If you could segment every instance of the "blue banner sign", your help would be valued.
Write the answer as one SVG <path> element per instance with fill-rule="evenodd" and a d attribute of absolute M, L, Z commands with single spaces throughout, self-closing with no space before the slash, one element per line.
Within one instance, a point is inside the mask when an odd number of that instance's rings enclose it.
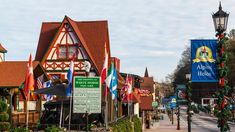
<path fill-rule="evenodd" d="M 176 96 L 171 96 L 170 99 L 170 108 L 173 109 L 177 107 L 177 103 Z"/>
<path fill-rule="evenodd" d="M 216 54 L 217 40 L 191 40 L 191 58 L 192 78 L 192 82 L 218 82 L 217 76 L 216 59 Z"/>

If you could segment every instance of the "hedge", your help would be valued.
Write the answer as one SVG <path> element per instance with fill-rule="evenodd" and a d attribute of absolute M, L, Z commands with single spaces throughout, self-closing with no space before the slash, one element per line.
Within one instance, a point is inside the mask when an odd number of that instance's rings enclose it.
<path fill-rule="evenodd" d="M 7 112 L 7 104 L 5 102 L 0 100 L 0 113 L 3 112 Z"/>
<path fill-rule="evenodd" d="M 134 127 L 134 132 L 142 132 L 142 124 L 140 118 L 139 118 L 136 116 L 133 117 Z"/>
<path fill-rule="evenodd" d="M 0 131 L 8 131 L 10 128 L 10 123 L 7 121 L 9 120 L 9 116 L 7 112 L 7 106 L 6 102 L 0 100 Z"/>
<path fill-rule="evenodd" d="M 132 120 L 131 122 L 129 117 L 126 117 L 119 120 L 118 121 L 111 124 L 110 126 L 112 127 L 112 131 L 115 132 L 131 132 L 133 131 L 132 124 L 133 122 L 134 126 L 134 132 L 142 132 L 142 125 L 140 120 L 137 116 L 133 116 L 132 119 Z"/>
<path fill-rule="evenodd" d="M 26 128 L 22 128 L 18 127 L 20 128 L 15 128 L 14 127 L 13 132 L 28 132 L 30 131 Z"/>
<path fill-rule="evenodd" d="M 10 129 L 10 125 L 9 122 L 0 122 L 0 131 L 8 131 Z"/>
<path fill-rule="evenodd" d="M 55 126 L 50 126 L 52 127 L 47 127 L 45 130 L 45 132 L 63 132 L 63 130 L 62 129 Z"/>
<path fill-rule="evenodd" d="M 8 121 L 9 117 L 8 113 L 0 113 L 0 122 L 4 122 Z"/>

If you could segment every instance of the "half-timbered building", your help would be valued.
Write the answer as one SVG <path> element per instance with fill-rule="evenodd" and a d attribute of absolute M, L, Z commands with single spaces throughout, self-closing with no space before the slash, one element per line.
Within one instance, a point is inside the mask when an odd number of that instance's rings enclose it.
<path fill-rule="evenodd" d="M 104 61 L 105 45 L 110 58 L 110 51 L 108 29 L 108 25 L 107 21 L 75 21 L 66 16 L 65 16 L 62 22 L 43 22 L 42 24 L 40 36 L 36 53 L 35 60 L 40 61 L 43 67 L 49 76 L 49 77 L 56 78 L 65 79 L 67 72 L 69 68 L 70 61 L 73 55 L 75 56 L 74 66 L 75 70 L 75 75 L 79 75 L 86 76 L 84 75 L 93 76 L 99 76 L 101 72 Z M 91 69 L 86 75 L 86 68 Z"/>
<path fill-rule="evenodd" d="M 110 44 L 109 41 L 108 22 L 104 20 L 100 21 L 75 21 L 71 19 L 66 15 L 62 21 L 63 22 L 43 22 L 42 24 L 35 60 L 40 61 L 48 76 L 53 79 L 53 78 L 66 79 L 67 77 L 67 73 L 73 54 L 75 58 L 74 61 L 74 69 L 75 75 L 84 76 L 100 76 L 105 58 L 105 48 L 107 52 L 109 59 L 109 66 L 111 62 Z M 111 106 L 113 103 L 109 94 L 108 100 L 109 107 L 108 114 L 108 121 L 114 120 L 114 107 Z M 102 98 L 102 109 L 103 113 L 105 104 L 104 102 L 104 98 Z M 124 81 L 119 74 L 118 79 Z M 102 95 L 104 92 L 104 87 L 102 90 Z"/>

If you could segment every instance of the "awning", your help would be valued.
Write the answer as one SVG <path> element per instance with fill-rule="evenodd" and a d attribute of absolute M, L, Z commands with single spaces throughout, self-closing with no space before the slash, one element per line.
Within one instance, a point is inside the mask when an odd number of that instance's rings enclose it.
<path fill-rule="evenodd" d="M 44 94 L 55 95 L 62 96 L 66 96 L 66 90 L 68 86 L 69 85 L 63 84 L 59 84 L 49 87 L 35 90 L 35 93 L 38 94 Z"/>

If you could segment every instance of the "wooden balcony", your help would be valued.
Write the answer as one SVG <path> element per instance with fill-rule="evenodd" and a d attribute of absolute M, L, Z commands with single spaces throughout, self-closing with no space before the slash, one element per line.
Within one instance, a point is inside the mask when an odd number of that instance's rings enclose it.
<path fill-rule="evenodd" d="M 12 125 L 13 127 L 20 126 L 26 126 L 26 112 L 14 112 L 16 113 L 12 113 Z M 38 124 L 40 112 L 36 112 L 36 111 L 34 112 L 29 112 L 29 114 L 28 123 L 30 127 L 36 126 Z"/>

